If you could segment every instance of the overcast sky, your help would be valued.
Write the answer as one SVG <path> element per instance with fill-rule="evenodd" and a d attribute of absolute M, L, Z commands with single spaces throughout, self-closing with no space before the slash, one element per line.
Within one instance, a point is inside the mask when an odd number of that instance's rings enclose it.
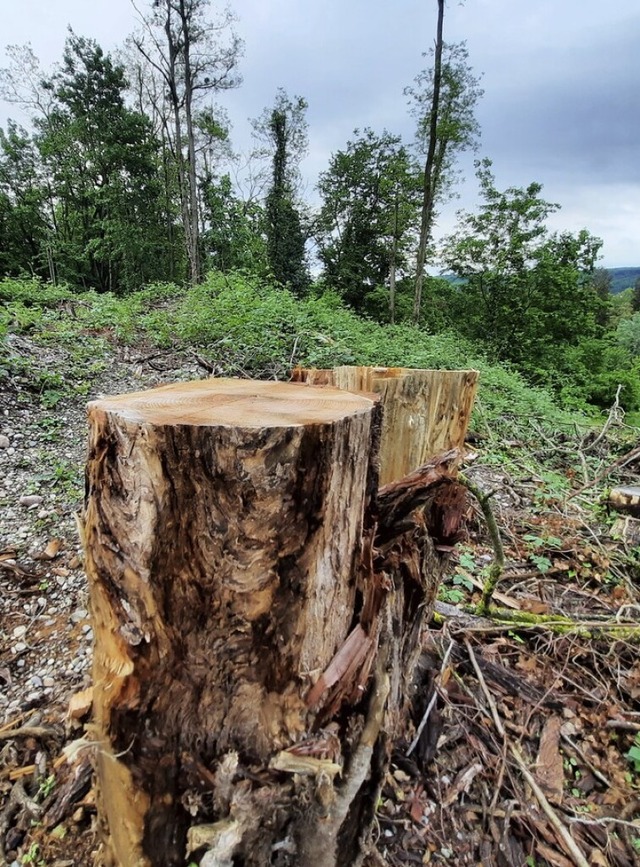
<path fill-rule="evenodd" d="M 473 71 L 483 74 L 484 95 L 477 112 L 482 129 L 480 155 L 492 158 L 499 187 L 522 186 L 534 180 L 543 183 L 545 198 L 563 205 L 553 224 L 561 230 L 587 228 L 604 239 L 603 266 L 640 266 L 640 0 L 465 0 L 448 0 L 445 16 L 445 41 L 467 41 Z M 232 120 L 234 146 L 247 145 L 250 118 L 272 103 L 277 86 L 307 99 L 311 150 L 303 166 L 311 196 L 318 172 L 324 169 L 332 152 L 343 147 L 355 127 L 385 128 L 410 139 L 414 131 L 402 91 L 427 62 L 421 55 L 433 45 L 437 4 L 431 0 L 231 0 L 239 19 L 236 28 L 245 43 L 242 88 L 220 97 Z M 130 0 L 2 0 L 2 45 L 30 42 L 45 67 L 60 59 L 68 23 L 78 34 L 96 38 L 106 50 L 115 48 L 137 24 Z M 472 205 L 476 197 L 471 159 L 462 162 L 467 180 L 460 188 L 461 199 L 440 216 L 439 232 L 453 228 L 456 207 Z M 0 122 L 16 112 L 11 106 L 0 106 Z"/>

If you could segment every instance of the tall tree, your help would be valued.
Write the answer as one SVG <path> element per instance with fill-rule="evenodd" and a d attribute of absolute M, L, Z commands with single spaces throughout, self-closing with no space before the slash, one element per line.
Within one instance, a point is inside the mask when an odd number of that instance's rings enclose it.
<path fill-rule="evenodd" d="M 153 132 L 160 145 L 160 171 L 163 194 L 163 210 L 167 241 L 168 267 L 166 278 L 171 281 L 183 282 L 188 274 L 184 232 L 181 225 L 182 213 L 176 158 L 173 146 L 173 119 L 166 86 L 163 77 L 140 53 L 136 46 L 134 36 L 129 36 L 119 54 L 121 61 L 125 68 L 128 84 L 128 97 L 136 111 L 148 118 Z"/>
<path fill-rule="evenodd" d="M 0 98 L 9 103 L 18 105 L 33 117 L 47 118 L 53 106 L 53 97 L 50 89 L 45 86 L 45 75 L 31 45 L 28 43 L 24 45 L 10 45 L 6 47 L 5 52 L 9 60 L 9 66 L 4 68 L 0 69 Z"/>
<path fill-rule="evenodd" d="M 560 207 L 541 198 L 541 185 L 535 182 L 524 188 L 497 190 L 489 159 L 476 163 L 482 200 L 478 213 L 462 214 L 456 233 L 445 242 L 444 260 L 446 267 L 461 280 L 457 293 L 456 325 L 467 335 L 486 342 L 499 358 L 512 361 L 529 373 L 562 365 L 561 357 L 568 347 L 587 337 L 599 335 L 598 316 L 600 300 L 593 286 L 592 275 L 601 241 L 583 230 L 576 234 L 550 232 L 546 220 Z"/>
<path fill-rule="evenodd" d="M 611 274 L 606 268 L 596 268 L 591 277 L 591 283 L 600 303 L 600 307 L 597 316 L 597 321 L 599 325 L 605 328 L 609 325 L 612 314 L 611 296 L 612 278 Z"/>
<path fill-rule="evenodd" d="M 140 14 L 144 31 L 133 38 L 134 45 L 161 78 L 165 85 L 173 121 L 171 140 L 177 171 L 185 245 L 191 281 L 197 284 L 202 276 L 197 166 L 197 107 L 211 94 L 239 86 L 241 79 L 236 69 L 242 47 L 240 40 L 230 27 L 234 19 L 230 11 L 223 12 L 215 20 L 208 17 L 210 0 L 152 0 L 150 13 Z"/>
<path fill-rule="evenodd" d="M 415 80 L 415 86 L 405 89 L 418 122 L 418 143 L 426 154 L 424 169 L 420 233 L 417 255 L 414 297 L 414 321 L 419 322 L 422 303 L 422 294 L 425 265 L 432 234 L 437 202 L 442 198 L 453 180 L 452 167 L 456 154 L 475 146 L 480 130 L 474 114 L 476 105 L 482 94 L 478 79 L 472 73 L 468 65 L 468 53 L 464 43 L 447 46 L 443 39 L 444 0 L 437 0 L 438 10 L 435 46 L 433 50 L 433 68 L 420 73 Z"/>
<path fill-rule="evenodd" d="M 631 301 L 632 310 L 635 312 L 640 312 L 640 277 L 636 279 L 633 290 L 633 293 Z"/>
<path fill-rule="evenodd" d="M 305 237 L 295 194 L 299 185 L 299 163 L 306 152 L 308 139 L 306 116 L 307 102 L 301 97 L 289 98 L 284 90 L 280 89 L 277 94 L 274 107 L 266 110 L 253 124 L 255 137 L 264 144 L 263 153 L 271 155 L 271 180 L 265 203 L 267 244 L 267 253 L 271 271 L 276 280 L 300 295 L 307 291 L 310 281 L 306 260 Z"/>
<path fill-rule="evenodd" d="M 47 116 L 36 120 L 36 139 L 48 181 L 55 261 L 61 275 L 72 282 L 106 291 L 134 289 L 146 280 L 160 277 L 164 270 L 166 238 L 160 206 L 161 187 L 158 178 L 158 144 L 145 117 L 126 107 L 124 100 L 126 85 L 123 67 L 113 61 L 96 42 L 71 33 L 66 43 L 61 68 L 45 82 L 52 96 L 52 107 Z"/>
<path fill-rule="evenodd" d="M 356 309 L 361 308 L 366 294 L 377 287 L 389 285 L 389 317 L 394 321 L 396 272 L 406 265 L 407 254 L 411 248 L 417 223 L 419 188 L 419 168 L 398 137 L 385 132 L 379 135 L 366 128 L 362 134 L 355 130 L 357 137 L 332 156 L 329 167 L 320 177 L 318 188 L 322 197 L 322 206 L 317 222 L 317 239 L 327 281 Z"/>
<path fill-rule="evenodd" d="M 9 121 L 6 132 L 0 129 L 0 275 L 17 275 L 28 270 L 41 277 L 49 276 L 55 281 L 55 272 L 49 269 L 48 242 L 49 228 L 45 207 L 47 192 L 41 169 L 39 154 L 31 136 L 13 121 Z"/>
<path fill-rule="evenodd" d="M 269 271 L 266 241 L 266 219 L 264 208 L 256 201 L 242 199 L 235 193 L 230 176 L 226 174 L 218 178 L 214 177 L 207 178 L 202 185 L 203 213 L 204 220 L 203 245 L 210 265 L 219 271 L 245 270 L 265 277 Z"/>

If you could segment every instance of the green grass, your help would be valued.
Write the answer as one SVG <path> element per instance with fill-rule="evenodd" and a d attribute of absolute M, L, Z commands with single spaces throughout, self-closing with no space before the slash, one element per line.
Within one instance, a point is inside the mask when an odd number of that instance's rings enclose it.
<path fill-rule="evenodd" d="M 450 332 L 433 335 L 411 325 L 383 325 L 354 314 L 331 292 L 301 300 L 286 291 L 245 275 L 212 273 L 203 284 L 188 290 L 171 284 L 157 284 L 125 297 L 72 292 L 64 287 L 53 287 L 34 281 L 0 280 L 0 371 L 24 362 L 10 359 L 5 339 L 8 333 L 28 335 L 31 340 L 49 347 L 61 346 L 72 357 L 74 370 L 70 377 L 57 370 L 33 370 L 32 389 L 40 393 L 44 402 L 54 407 L 65 394 L 81 390 L 100 366 L 108 342 L 131 343 L 142 341 L 152 345 L 184 351 L 196 350 L 227 375 L 286 378 L 292 366 L 378 365 L 452 369 L 473 368 L 480 370 L 479 400 L 473 424 L 478 429 L 515 438 L 530 429 L 530 420 L 553 430 L 585 420 L 580 415 L 563 411 L 546 390 L 529 386 L 515 370 L 489 362 L 479 348 Z"/>

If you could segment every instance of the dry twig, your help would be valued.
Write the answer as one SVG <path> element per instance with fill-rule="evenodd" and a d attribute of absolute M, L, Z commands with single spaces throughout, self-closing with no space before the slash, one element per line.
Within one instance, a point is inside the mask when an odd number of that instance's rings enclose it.
<path fill-rule="evenodd" d="M 438 693 L 437 688 L 437 684 L 434 684 L 434 691 L 425 711 L 417 730 L 416 734 L 407 751 L 405 756 L 409 757 L 415 749 L 419 741 L 430 715 L 437 700 Z M 451 639 L 448 647 L 443 659 L 438 679 L 440 679 L 446 668 L 447 664 L 455 643 L 453 639 Z"/>
<path fill-rule="evenodd" d="M 589 867 L 587 860 L 566 827 L 562 822 L 527 767 L 521 754 L 515 744 L 510 744 L 510 751 L 523 776 L 530 787 L 540 806 L 554 828 L 573 860 L 576 867 Z"/>
<path fill-rule="evenodd" d="M 501 737 L 505 739 L 505 730 L 499 715 L 495 701 L 488 688 L 485 680 L 476 658 L 469 640 L 465 637 L 464 643 L 473 666 L 480 686 L 489 706 L 496 729 Z"/>

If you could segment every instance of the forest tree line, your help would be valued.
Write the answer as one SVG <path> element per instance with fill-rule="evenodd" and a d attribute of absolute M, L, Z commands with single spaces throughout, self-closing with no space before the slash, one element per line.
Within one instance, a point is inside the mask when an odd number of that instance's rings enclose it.
<path fill-rule="evenodd" d="M 107 54 L 95 40 L 69 32 L 60 64 L 46 72 L 29 46 L 8 46 L 9 65 L 0 72 L 0 95 L 30 117 L 27 128 L 11 120 L 0 133 L 0 276 L 30 276 L 95 292 L 131 293 L 152 282 L 199 283 L 209 271 L 243 272 L 286 287 L 298 297 L 332 291 L 358 313 L 392 324 L 410 320 L 431 332 L 452 331 L 476 342 L 488 356 L 515 366 L 533 382 L 553 388 L 567 403 L 609 405 L 621 383 L 623 404 L 630 409 L 640 406 L 640 282 L 613 299 L 608 272 L 596 267 L 601 241 L 588 232 L 551 232 L 547 220 L 560 207 L 543 199 L 541 184 L 498 190 L 490 159 L 475 161 L 481 204 L 475 213 L 461 213 L 455 232 L 436 245 L 432 236 L 439 208 L 455 190 L 457 156 L 477 149 L 480 132 L 475 110 L 483 92 L 464 43 L 450 44 L 443 39 L 444 2 L 439 0 L 435 48 L 425 55 L 426 67 L 404 91 L 416 126 L 412 142 L 388 130 L 359 129 L 330 159 L 317 184 L 318 205 L 303 199 L 300 164 L 308 149 L 307 100 L 281 90 L 253 123 L 254 148 L 250 154 L 235 154 L 228 120 L 216 100 L 223 91 L 240 86 L 241 45 L 231 13 L 216 14 L 209 0 L 152 0 L 141 12 L 140 26 L 118 53 Z"/>

